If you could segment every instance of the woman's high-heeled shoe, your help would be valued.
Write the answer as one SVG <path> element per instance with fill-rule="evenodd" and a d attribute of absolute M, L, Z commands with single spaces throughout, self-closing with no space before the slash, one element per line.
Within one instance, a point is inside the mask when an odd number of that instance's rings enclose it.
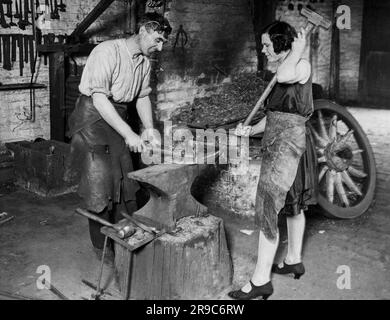
<path fill-rule="evenodd" d="M 278 265 L 274 264 L 272 267 L 272 272 L 278 274 L 288 274 L 293 273 L 294 275 L 294 279 L 298 279 L 297 280 L 305 273 L 305 269 L 303 263 L 299 263 L 290 265 L 283 262 L 283 267 L 280 268 Z"/>
<path fill-rule="evenodd" d="M 230 297 L 237 300 L 248 300 L 260 297 L 262 297 L 263 300 L 267 300 L 270 295 L 272 295 L 273 291 L 273 287 L 271 281 L 263 285 L 259 286 L 255 286 L 252 282 L 253 281 L 249 281 L 250 284 L 252 288 L 251 289 L 248 293 L 243 292 L 241 289 L 239 290 L 229 292 L 228 295 Z"/>

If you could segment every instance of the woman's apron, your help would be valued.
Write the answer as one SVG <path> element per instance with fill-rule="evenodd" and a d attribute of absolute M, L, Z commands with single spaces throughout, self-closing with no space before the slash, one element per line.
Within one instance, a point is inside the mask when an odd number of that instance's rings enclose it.
<path fill-rule="evenodd" d="M 306 129 L 305 124 L 307 120 L 306 118 L 296 114 L 280 112 L 274 112 L 268 111 L 266 126 L 262 142 L 262 147 L 263 155 L 262 159 L 260 177 L 257 189 L 255 211 L 255 221 L 267 238 L 272 240 L 276 238 L 278 230 L 277 224 L 279 211 L 284 207 L 287 194 L 294 182 L 301 157 L 306 147 Z"/>

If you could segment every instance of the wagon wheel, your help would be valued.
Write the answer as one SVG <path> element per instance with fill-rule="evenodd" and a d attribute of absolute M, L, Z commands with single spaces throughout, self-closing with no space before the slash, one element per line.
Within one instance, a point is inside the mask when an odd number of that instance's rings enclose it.
<path fill-rule="evenodd" d="M 374 155 L 366 135 L 358 123 L 345 108 L 327 100 L 315 100 L 314 105 L 314 113 L 310 121 L 309 126 L 314 138 L 317 154 L 318 164 L 319 196 L 318 201 L 323 212 L 327 217 L 349 219 L 358 217 L 368 210 L 374 198 L 376 179 L 376 169 Z"/>

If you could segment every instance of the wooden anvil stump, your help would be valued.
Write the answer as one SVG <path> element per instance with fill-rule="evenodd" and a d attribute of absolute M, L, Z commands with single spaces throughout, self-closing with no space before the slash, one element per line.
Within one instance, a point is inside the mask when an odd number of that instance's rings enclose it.
<path fill-rule="evenodd" d="M 163 228 L 168 231 L 175 229 L 176 221 L 181 218 L 187 216 L 196 216 L 201 215 L 207 212 L 207 208 L 196 200 L 191 194 L 191 187 L 194 180 L 199 174 L 203 165 L 171 164 L 162 164 L 153 166 L 140 170 L 129 173 L 128 177 L 143 183 L 147 188 L 150 194 L 150 198 L 146 205 L 134 213 L 134 216 L 145 223 L 150 223 L 159 228 Z"/>
<path fill-rule="evenodd" d="M 223 220 L 213 216 L 209 215 L 201 217 L 185 217 L 177 221 L 177 231 L 173 234 L 165 234 L 144 247 L 132 252 L 119 243 L 115 242 L 115 265 L 119 287 L 124 299 L 212 299 L 231 284 L 232 276 L 232 265 L 229 251 L 227 247 L 224 229 Z M 138 229 L 136 234 L 127 240 L 129 244 L 143 238 L 143 231 Z"/>

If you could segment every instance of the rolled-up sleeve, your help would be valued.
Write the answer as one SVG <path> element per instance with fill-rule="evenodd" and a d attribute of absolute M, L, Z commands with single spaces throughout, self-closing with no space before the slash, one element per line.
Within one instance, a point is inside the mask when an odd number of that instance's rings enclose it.
<path fill-rule="evenodd" d="M 144 72 L 142 84 L 140 92 L 138 96 L 140 98 L 142 98 L 148 96 L 151 92 L 152 90 L 150 86 L 150 80 L 151 66 L 148 60 L 145 64 L 145 72 Z"/>
<path fill-rule="evenodd" d="M 108 97 L 112 96 L 111 90 L 113 74 L 115 70 L 116 52 L 115 47 L 109 46 L 105 43 L 102 43 L 95 48 L 91 53 L 87 60 L 82 76 L 79 87 L 80 92 L 85 95 L 90 96 L 94 93 L 100 93 L 104 94 Z"/>

